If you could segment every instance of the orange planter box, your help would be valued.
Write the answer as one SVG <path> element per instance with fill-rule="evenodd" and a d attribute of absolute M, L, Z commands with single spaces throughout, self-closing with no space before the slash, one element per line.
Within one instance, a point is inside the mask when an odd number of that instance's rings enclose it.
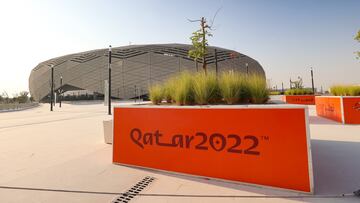
<path fill-rule="evenodd" d="M 176 107 L 150 106 L 145 107 L 137 106 L 123 106 L 114 108 L 113 157 L 113 163 L 148 168 L 212 178 L 240 182 L 255 185 L 267 186 L 305 192 L 313 194 L 313 179 L 308 120 L 307 107 L 301 106 L 273 105 L 251 105 L 249 106 Z"/>
<path fill-rule="evenodd" d="M 360 96 L 321 96 L 316 98 L 316 109 L 317 115 L 339 122 L 346 124 L 360 124 Z"/>
<path fill-rule="evenodd" d="M 296 104 L 311 105 L 315 105 L 315 95 L 284 95 L 283 97 L 283 101 L 289 104 Z"/>

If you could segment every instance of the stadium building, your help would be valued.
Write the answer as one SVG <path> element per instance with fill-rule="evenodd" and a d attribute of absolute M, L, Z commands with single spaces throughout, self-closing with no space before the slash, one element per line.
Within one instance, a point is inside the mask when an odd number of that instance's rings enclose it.
<path fill-rule="evenodd" d="M 136 97 L 140 95 L 147 95 L 149 85 L 165 81 L 166 79 L 183 71 L 202 71 L 202 60 L 200 59 L 196 62 L 187 55 L 192 46 L 183 44 L 155 44 L 153 45 L 132 45 L 112 48 L 112 86 L 111 91 L 112 97 L 122 99 L 128 99 Z M 54 66 L 54 88 L 55 92 L 62 91 L 84 91 L 97 95 L 104 95 L 104 81 L 108 79 L 108 49 L 99 49 L 58 57 L 42 62 L 34 68 L 31 72 L 29 80 L 29 88 L 31 96 L 37 101 L 43 101 L 48 99 L 51 91 L 51 67 Z M 209 71 L 215 71 L 215 63 L 217 58 L 218 71 L 237 71 L 250 74 L 257 73 L 265 76 L 265 72 L 259 63 L 255 60 L 243 54 L 230 50 L 217 47 L 209 47 L 206 59 L 207 67 Z M 60 78 L 62 78 L 62 85 L 60 85 Z M 216 49 L 217 56 L 215 59 L 215 50 Z"/>

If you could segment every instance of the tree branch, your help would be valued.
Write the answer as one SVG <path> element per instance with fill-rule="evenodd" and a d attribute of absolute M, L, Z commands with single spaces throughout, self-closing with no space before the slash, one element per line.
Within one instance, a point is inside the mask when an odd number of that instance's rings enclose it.
<path fill-rule="evenodd" d="M 186 19 L 190 22 L 201 22 L 201 18 L 200 20 L 196 20 Z"/>
<path fill-rule="evenodd" d="M 218 8 L 213 17 L 211 21 L 210 20 L 211 24 L 209 27 L 211 30 L 212 28 L 214 23 L 217 15 L 222 8 L 221 6 L 220 8 Z"/>

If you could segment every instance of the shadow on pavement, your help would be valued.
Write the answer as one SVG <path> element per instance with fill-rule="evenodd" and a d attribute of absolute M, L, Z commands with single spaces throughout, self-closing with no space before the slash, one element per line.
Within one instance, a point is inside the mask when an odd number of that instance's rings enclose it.
<path fill-rule="evenodd" d="M 312 140 L 311 143 L 313 164 L 315 191 L 316 194 L 338 194 L 351 193 L 356 190 L 360 189 L 360 142 L 347 142 L 339 141 L 317 140 Z"/>
<path fill-rule="evenodd" d="M 312 140 L 311 142 L 314 179 L 315 195 L 332 195 L 351 194 L 355 191 L 360 189 L 360 142 L 347 142 L 339 141 L 317 140 Z M 278 196 L 295 196 L 300 194 L 294 192 L 285 191 L 276 189 L 263 188 L 228 182 L 224 181 L 212 180 L 211 179 L 177 174 L 149 169 L 142 169 L 155 173 L 201 183 L 214 185 L 227 188 L 232 189 L 255 193 L 262 195 Z M 331 200 L 329 198 L 290 198 L 286 198 L 294 201 L 319 202 L 327 202 Z M 359 199 L 356 197 L 339 197 L 332 200 L 331 202 L 356 201 Z"/>

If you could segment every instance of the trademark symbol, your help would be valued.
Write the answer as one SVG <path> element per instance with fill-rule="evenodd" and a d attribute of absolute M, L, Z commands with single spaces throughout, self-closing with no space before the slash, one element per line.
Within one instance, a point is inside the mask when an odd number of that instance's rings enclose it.
<path fill-rule="evenodd" d="M 267 141 L 269 141 L 269 136 L 261 136 L 261 139 Z"/>

